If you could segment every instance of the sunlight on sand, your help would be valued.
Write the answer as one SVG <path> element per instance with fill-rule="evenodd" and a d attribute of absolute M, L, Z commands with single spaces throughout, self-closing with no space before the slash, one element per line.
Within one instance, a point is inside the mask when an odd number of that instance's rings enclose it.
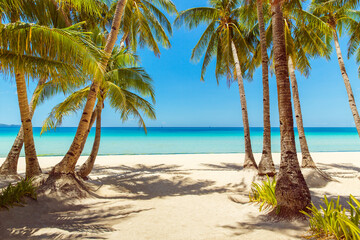
<path fill-rule="evenodd" d="M 297 239 L 306 234 L 308 224 L 301 222 L 284 223 L 267 221 L 265 213 L 260 213 L 256 205 L 248 203 L 248 195 L 252 181 L 260 181 L 255 172 L 242 170 L 243 154 L 205 154 L 203 155 L 167 155 L 135 156 L 99 156 L 95 168 L 90 177 L 97 197 L 79 200 L 56 200 L 41 195 L 37 202 L 31 200 L 25 208 L 18 207 L 1 212 L 0 227 L 0 239 L 109 239 L 124 239 L 129 240 L 150 239 L 185 240 L 198 239 L 202 240 L 229 239 Z M 313 202 L 318 205 L 324 194 L 331 198 L 340 195 L 344 204 L 350 194 L 360 198 L 360 182 L 358 178 L 360 167 L 360 153 L 312 153 L 319 168 L 329 174 L 335 180 L 330 182 L 323 180 L 312 170 L 303 171 L 310 188 Z M 43 169 L 49 168 L 55 163 L 59 161 L 58 157 L 39 158 Z M 19 173 L 24 171 L 24 160 L 20 159 Z M 278 168 L 280 154 L 274 154 L 274 160 Z M 1 181 L 2 187 L 6 185 L 6 181 Z M 256 159 L 260 159 L 260 154 L 255 154 Z M 86 160 L 85 156 L 78 164 Z"/>

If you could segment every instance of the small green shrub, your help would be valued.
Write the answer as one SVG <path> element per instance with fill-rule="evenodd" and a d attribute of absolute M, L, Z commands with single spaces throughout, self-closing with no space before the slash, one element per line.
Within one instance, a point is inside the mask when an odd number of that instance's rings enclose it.
<path fill-rule="evenodd" d="M 325 195 L 323 201 L 326 206 L 320 206 L 319 209 L 315 207 L 313 202 L 311 206 L 307 208 L 311 211 L 309 213 L 302 211 L 302 213 L 308 216 L 309 220 L 310 230 L 313 234 L 313 235 L 309 237 L 332 239 L 360 240 L 360 230 L 359 226 L 360 212 L 360 202 L 351 195 L 350 196 L 349 201 L 350 209 L 347 209 L 341 206 L 339 202 L 339 196 L 336 202 L 332 201 L 334 200 L 329 201 Z"/>
<path fill-rule="evenodd" d="M 24 200 L 25 197 L 29 197 L 36 200 L 37 198 L 37 194 L 36 189 L 33 185 L 31 179 L 23 179 L 15 185 L 9 184 L 6 188 L 1 191 L 0 196 L 0 208 L 4 208 L 9 209 L 9 207 L 12 207 L 16 205 L 19 206 L 23 206 Z"/>
<path fill-rule="evenodd" d="M 259 210 L 261 211 L 263 210 L 276 208 L 277 202 L 275 195 L 275 190 L 276 182 L 275 178 L 271 181 L 269 177 L 267 175 L 267 180 L 264 181 L 260 184 L 256 183 L 252 183 L 252 187 L 251 192 L 249 196 L 250 202 L 254 202 L 260 204 Z"/>

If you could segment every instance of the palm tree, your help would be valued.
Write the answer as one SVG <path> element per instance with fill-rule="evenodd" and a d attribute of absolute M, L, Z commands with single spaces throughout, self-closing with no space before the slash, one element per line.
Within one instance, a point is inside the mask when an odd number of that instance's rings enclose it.
<path fill-rule="evenodd" d="M 91 114 L 95 105 L 96 100 L 100 85 L 101 76 L 97 73 L 96 73 L 88 95 L 87 99 L 77 130 L 76 134 L 68 152 L 66 154 L 60 163 L 59 163 L 52 169 L 51 173 L 52 175 L 69 174 L 73 174 L 75 169 L 77 158 L 80 154 L 81 143 L 86 132 L 89 127 L 89 123 L 91 118 Z M 119 31 L 120 31 L 120 25 L 122 17 L 126 2 L 126 0 L 119 0 L 117 3 L 115 12 L 110 33 L 107 40 L 104 50 L 105 54 L 110 55 L 115 45 Z M 102 59 L 101 66 L 104 70 L 107 65 L 109 57 Z"/>
<path fill-rule="evenodd" d="M 26 177 L 31 177 L 40 173 L 32 132 L 32 127 L 26 89 L 26 83 L 25 78 L 40 78 L 47 77 L 57 79 L 64 76 L 72 80 L 81 78 L 80 67 L 85 71 L 91 69 L 92 73 L 98 67 L 96 58 L 88 48 L 91 44 L 88 40 L 88 36 L 78 31 L 80 26 L 78 25 L 71 28 L 61 30 L 32 24 L 17 22 L 18 23 L 4 24 L 0 25 L 0 55 L 2 66 L 2 71 L 5 73 L 14 74 L 16 79 L 21 117 L 23 125 L 24 133 L 25 152 L 27 163 Z M 51 48 L 51 44 L 58 44 L 56 48 Z M 72 66 L 66 62 L 72 62 Z M 44 42 L 45 38 L 49 42 Z"/>
<path fill-rule="evenodd" d="M 3 164 L 1 165 L 0 170 L 0 174 L 3 175 L 16 175 L 17 173 L 17 168 L 19 156 L 23 146 L 24 140 L 24 130 L 23 125 L 22 125 L 19 131 L 9 152 Z M 29 106 L 30 118 L 33 116 L 35 108 L 33 108 L 34 98 L 34 94 L 30 102 Z M 41 85 L 45 83 L 46 79 L 42 78 L 44 79 L 40 79 L 36 88 L 35 91 L 38 91 Z"/>
<path fill-rule="evenodd" d="M 268 61 L 267 47 L 265 25 L 263 9 L 264 4 L 263 0 L 257 0 L 256 4 L 257 6 L 257 12 L 259 29 L 261 50 L 262 67 L 263 89 L 263 119 L 264 123 L 263 144 L 263 148 L 261 160 L 259 164 L 259 175 L 267 175 L 272 176 L 276 173 L 272 157 L 271 148 L 271 134 L 270 111 L 270 101 L 269 86 L 268 65 Z"/>
<path fill-rule="evenodd" d="M 136 52 L 138 46 L 150 48 L 156 56 L 160 56 L 160 50 L 158 44 L 159 43 L 165 48 L 170 48 L 171 46 L 167 33 L 167 31 L 171 37 L 172 33 L 172 29 L 171 24 L 165 15 L 161 12 L 157 6 L 160 6 L 168 12 L 172 14 L 177 13 L 175 5 L 170 1 L 163 1 L 132 0 L 128 0 L 124 12 L 124 17 L 121 25 L 121 29 L 123 33 L 122 42 L 126 42 L 126 44 L 132 51 Z"/>
<path fill-rule="evenodd" d="M 244 26 L 240 24 L 239 17 L 241 9 L 239 7 L 239 1 L 221 0 L 210 1 L 211 7 L 203 7 L 193 8 L 180 12 L 174 23 L 178 26 L 184 24 L 190 29 L 196 27 L 200 24 L 207 24 L 207 28 L 192 52 L 192 60 L 198 60 L 205 52 L 200 80 L 204 80 L 204 76 L 208 65 L 213 58 L 216 57 L 216 77 L 218 82 L 222 76 L 226 75 L 230 86 L 231 75 L 235 75 L 239 89 L 244 129 L 245 149 L 245 155 L 244 168 L 252 168 L 257 169 L 251 146 L 250 133 L 245 93 L 243 79 L 243 71 L 251 46 L 247 41 L 245 33 L 246 31 Z"/>
<path fill-rule="evenodd" d="M 53 31 L 49 27 L 62 27 L 68 25 L 55 16 L 59 13 L 56 5 L 52 1 L 1 1 L 1 17 L 13 22 L 20 18 L 26 21 L 38 22 L 41 25 L 47 25 L 48 27 L 41 28 L 42 27 L 27 25 L 19 26 L 17 30 L 24 31 L 28 34 L 22 34 L 26 39 L 25 48 L 28 48 L 27 44 L 31 44 L 31 42 L 34 38 L 31 29 L 36 28 L 35 33 L 42 29 L 50 32 Z M 27 170 L 27 176 L 39 174 L 38 167 L 32 134 L 32 128 L 29 121 L 32 117 L 34 108 L 32 103 L 34 98 L 33 97 L 28 111 L 24 105 L 21 109 L 22 113 L 22 122 L 25 117 L 25 125 L 22 125 L 13 145 L 5 161 L 0 169 L 0 174 L 16 174 L 18 158 L 25 138 L 27 138 L 28 151 L 25 149 L 26 157 L 31 159 L 27 163 L 35 162 L 32 167 L 28 166 L 34 170 Z M 3 52 L 5 58 L 12 54 L 15 59 L 20 57 L 24 64 L 33 64 L 30 70 L 28 66 L 25 70 L 25 74 L 31 71 L 38 71 L 39 76 L 39 69 L 35 69 L 36 64 L 42 63 L 38 61 L 45 61 L 46 66 L 56 68 L 62 67 L 69 73 L 70 65 L 61 66 L 57 60 L 50 59 L 48 55 L 46 60 L 43 56 L 49 52 L 37 49 L 33 47 L 32 51 L 27 51 L 27 55 L 21 57 L 21 50 L 16 44 L 12 44 L 18 47 L 15 53 L 11 52 Z M 75 44 L 87 44 L 84 35 L 82 40 L 77 36 L 70 36 L 80 26 L 75 26 L 66 33 L 62 38 L 66 40 L 68 45 L 72 40 Z M 25 76 L 20 71 L 16 76 L 18 88 L 25 85 L 22 81 Z M 23 103 L 27 102 L 27 98 L 25 97 L 26 91 L 20 89 L 19 101 Z M 40 78 L 37 89 L 45 82 L 48 76 Z M 57 82 L 59 79 L 59 74 L 54 71 L 51 75 Z M 74 69 L 75 78 L 79 78 L 79 70 Z M 63 33 L 59 30 L 53 37 L 57 37 Z M 32 11 L 33 8 L 45 10 L 43 11 Z M 41 76 L 48 74 L 44 69 Z M 74 82 L 73 77 L 70 77 L 69 82 Z M 42 32 L 45 37 L 50 33 Z M 52 12 L 51 16 L 47 15 L 46 12 Z M 78 62 L 83 61 L 82 57 L 76 61 Z M 63 76 L 69 79 L 69 74 Z M 49 37 L 43 40 L 52 40 Z M 45 41 L 42 45 L 48 46 Z M 74 64 L 74 58 L 70 64 Z M 18 59 L 15 64 L 19 64 Z M 84 49 L 84 46 L 79 49 Z M 65 57 L 60 60 L 65 60 Z M 24 129 L 26 132 L 24 135 Z M 30 172 L 34 172 L 32 175 Z M 5 44 L 5 49 L 7 49 Z"/>
<path fill-rule="evenodd" d="M 88 130 L 91 117 L 99 90 L 101 81 L 100 77 L 95 77 L 91 86 L 83 112 L 82 116 L 79 123 L 75 137 L 71 145 L 69 150 L 64 157 L 62 161 L 55 166 L 51 172 L 53 176 L 61 174 L 73 174 L 74 172 L 78 157 L 80 156 L 82 143 L 86 134 Z M 106 69 L 110 56 L 113 50 L 120 30 L 121 22 L 125 7 L 127 3 L 127 0 L 119 0 L 117 2 L 112 23 L 111 30 L 107 39 L 104 50 L 108 57 L 103 60 L 101 65 L 103 69 Z M 153 2 L 160 6 L 168 11 L 167 6 L 174 4 L 169 0 L 154 0 Z"/>
<path fill-rule="evenodd" d="M 300 215 L 299 210 L 306 210 L 306 208 L 310 203 L 311 199 L 309 190 L 300 169 L 299 163 L 297 157 L 293 124 L 292 108 L 287 56 L 286 49 L 283 12 L 282 11 L 282 0 L 274 0 L 271 7 L 272 11 L 272 20 L 273 42 L 274 60 L 279 102 L 279 110 L 281 141 L 281 160 L 278 180 L 275 191 L 278 206 L 277 207 L 277 216 L 283 218 L 289 218 Z"/>
<path fill-rule="evenodd" d="M 341 35 L 343 29 L 351 29 L 355 25 L 356 27 L 358 16 L 358 11 L 353 9 L 358 1 L 336 1 L 314 0 L 310 7 L 311 12 L 316 16 L 317 16 L 324 22 L 332 29 L 332 33 L 328 37 L 333 39 L 340 69 L 347 93 L 350 107 L 354 120 L 357 131 L 360 138 L 360 117 L 357 108 L 354 96 L 346 69 L 342 54 L 338 37 L 338 31 Z M 350 45 L 350 54 L 351 52 L 351 48 L 355 45 Z M 358 43 L 358 40 L 354 41 Z"/>
<path fill-rule="evenodd" d="M 307 142 L 303 125 L 303 120 L 297 81 L 295 73 L 295 69 L 297 69 L 307 77 L 311 68 L 309 58 L 322 57 L 330 58 L 331 48 L 329 45 L 329 41 L 325 37 L 329 30 L 325 24 L 320 19 L 308 12 L 303 10 L 300 2 L 295 1 L 284 4 L 284 10 L 286 43 L 286 48 L 288 56 L 288 64 L 290 76 L 290 81 L 292 89 L 295 115 L 296 122 L 299 138 L 302 156 L 302 168 L 316 168 L 316 165 L 311 156 Z"/>
<path fill-rule="evenodd" d="M 21 150 L 23 146 L 24 138 L 24 132 L 22 125 L 7 156 L 4 162 L 0 168 L 0 175 L 17 175 L 17 165 Z M 46 23 L 55 27 L 60 27 L 64 25 L 68 27 L 71 25 L 69 21 L 65 20 L 65 24 L 56 17 L 56 22 L 51 22 L 54 18 L 50 19 L 49 20 L 45 14 L 39 15 L 35 14 L 39 12 L 27 11 L 21 11 L 21 16 L 27 20 L 37 21 L 38 23 L 42 24 Z M 13 11 L 14 13 L 14 8 L 19 8 L 23 10 L 33 9 L 34 2 L 30 1 L 25 2 L 21 2 L 22 6 L 13 6 L 17 3 L 20 5 L 20 2 L 9 2 L 3 1 L 2 6 L 3 11 L 2 12 L 5 18 L 10 16 Z M 58 11 L 52 12 L 50 7 L 58 7 L 56 1 L 52 0 L 51 4 L 47 6 L 46 1 L 41 1 L 44 12 L 49 11 L 53 14 L 59 13 Z M 30 117 L 31 119 L 33 115 L 35 110 L 33 106 L 35 96 L 33 95 L 29 105 Z M 38 91 L 41 85 L 45 84 L 46 78 L 40 79 L 34 92 Z M 39 8 L 39 1 L 36 5 L 37 8 Z M 60 14 L 64 15 L 63 10 Z M 5 11 L 6 8 L 9 11 Z"/>
<path fill-rule="evenodd" d="M 119 48 L 115 48 L 109 62 L 105 76 L 105 80 L 101 85 L 95 112 L 92 117 L 93 118 L 90 129 L 96 118 L 96 129 L 95 138 L 91 152 L 86 162 L 80 168 L 78 175 L 85 179 L 89 175 L 93 167 L 100 146 L 101 128 L 101 115 L 104 103 L 107 100 L 110 106 L 121 113 L 121 118 L 124 122 L 131 115 L 139 119 L 139 124 L 146 130 L 145 123 L 140 112 L 151 119 L 155 119 L 155 114 L 152 105 L 143 97 L 150 97 L 154 103 L 155 97 L 151 79 L 143 69 L 138 67 L 132 66 L 136 61 L 133 55 Z M 43 132 L 61 125 L 63 117 L 68 115 L 81 109 L 90 88 L 86 87 L 71 94 L 63 102 L 59 104 L 53 109 L 48 118 L 44 121 Z M 41 91 L 39 98 L 45 99 Z"/>
<path fill-rule="evenodd" d="M 276 172 L 274 164 L 272 157 L 271 142 L 271 134 L 270 111 L 270 105 L 269 82 L 269 60 L 267 51 L 268 47 L 267 40 L 267 35 L 265 27 L 266 23 L 265 19 L 264 8 L 268 6 L 267 0 L 258 0 L 254 1 L 246 0 L 244 10 L 241 14 L 241 18 L 244 18 L 251 22 L 257 21 L 256 27 L 258 28 L 260 42 L 259 40 L 258 44 L 260 47 L 260 55 L 255 53 L 252 61 L 250 61 L 250 65 L 256 64 L 256 68 L 261 61 L 262 71 L 263 95 L 263 147 L 261 160 L 259 164 L 258 174 L 261 176 L 263 175 L 274 176 Z M 256 12 L 256 20 L 252 18 Z M 260 61 L 256 58 L 258 57 L 261 58 Z M 258 52 L 259 46 L 256 46 Z M 255 66 L 251 66 L 253 69 Z"/>

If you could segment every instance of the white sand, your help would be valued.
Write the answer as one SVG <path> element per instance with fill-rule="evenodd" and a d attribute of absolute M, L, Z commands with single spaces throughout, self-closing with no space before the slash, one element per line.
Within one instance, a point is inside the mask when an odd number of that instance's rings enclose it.
<path fill-rule="evenodd" d="M 302 222 L 280 223 L 266 221 L 266 213 L 258 212 L 258 206 L 248 203 L 248 195 L 251 182 L 256 179 L 256 173 L 242 170 L 243 154 L 208 154 L 200 155 L 101 156 L 97 158 L 96 166 L 90 178 L 100 188 L 95 192 L 102 198 L 93 198 L 63 202 L 41 196 L 37 201 L 31 201 L 23 208 L 17 207 L 10 210 L 0 212 L 0 239 L 81 239 L 168 240 L 262 239 L 300 239 L 307 232 L 307 224 Z M 315 203 L 319 203 L 324 194 L 330 197 L 341 196 L 341 201 L 345 203 L 350 193 L 360 199 L 360 182 L 358 178 L 360 169 L 360 153 L 312 153 L 313 157 L 320 168 L 338 181 L 331 182 L 321 181 L 310 171 L 304 171 Z M 39 159 L 43 169 L 47 170 L 61 159 L 60 157 L 45 157 Z M 19 172 L 25 172 L 24 159 L 20 159 Z M 280 155 L 273 154 L 274 160 L 278 168 Z M 237 204 L 229 198 L 237 198 Z M 260 154 L 255 154 L 256 159 L 260 159 Z M 82 157 L 80 164 L 87 159 Z"/>

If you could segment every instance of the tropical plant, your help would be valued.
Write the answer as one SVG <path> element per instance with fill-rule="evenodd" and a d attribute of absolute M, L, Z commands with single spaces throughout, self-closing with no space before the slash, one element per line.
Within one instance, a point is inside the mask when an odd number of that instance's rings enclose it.
<path fill-rule="evenodd" d="M 171 37 L 172 33 L 172 29 L 171 24 L 165 15 L 160 11 L 159 7 L 163 8 L 167 13 L 172 14 L 177 13 L 177 9 L 171 0 L 154 0 L 150 1 L 144 0 L 128 0 L 124 11 L 124 15 L 121 28 L 123 34 L 122 41 L 126 42 L 126 44 L 132 51 L 136 52 L 138 45 L 142 47 L 146 46 L 152 50 L 158 57 L 160 54 L 159 42 L 164 48 L 170 48 L 171 46 L 167 32 Z"/>
<path fill-rule="evenodd" d="M 301 210 L 305 210 L 311 201 L 310 192 L 303 176 L 301 172 L 297 156 L 295 141 L 295 136 L 293 126 L 293 122 L 290 85 L 289 79 L 288 62 L 286 48 L 284 24 L 284 19 L 282 9 L 283 0 L 275 0 L 271 3 L 272 19 L 273 51 L 278 94 L 279 114 L 281 142 L 281 157 L 280 168 L 275 191 L 277 202 L 276 216 L 282 218 L 287 218 L 298 217 Z"/>
<path fill-rule="evenodd" d="M 72 143 L 68 151 L 62 160 L 53 168 L 51 172 L 51 176 L 59 175 L 64 174 L 74 174 L 76 162 L 81 153 L 80 152 L 81 144 L 83 140 L 84 136 L 88 130 L 92 112 L 95 105 L 100 86 L 101 78 L 98 74 L 95 74 L 87 99 L 86 103 L 84 107 L 82 116 L 79 123 L 76 134 Z M 114 15 L 111 28 L 104 50 L 105 54 L 110 55 L 115 45 L 120 29 L 120 25 L 122 17 L 126 2 L 126 0 L 119 0 L 116 5 L 116 9 Z M 109 57 L 102 59 L 101 66 L 104 70 L 108 64 Z M 51 179 L 48 180 L 51 182 Z"/>
<path fill-rule="evenodd" d="M 353 54 L 356 49 L 356 46 L 358 46 L 359 40 L 356 39 L 358 36 L 356 29 L 358 29 L 359 11 L 354 8 L 359 1 L 347 0 L 336 1 L 328 0 L 314 0 L 311 4 L 310 9 L 313 14 L 318 17 L 332 29 L 331 33 L 327 36 L 334 41 L 335 48 L 342 77 L 344 82 L 348 97 L 350 107 L 354 120 L 357 131 L 360 138 L 360 118 L 353 93 L 348 75 L 346 69 L 341 50 L 339 41 L 338 34 L 342 34 L 344 30 L 351 30 L 352 36 L 350 40 L 349 47 L 349 54 Z"/>
<path fill-rule="evenodd" d="M 267 175 L 267 180 L 263 181 L 259 184 L 254 182 L 252 184 L 251 192 L 249 195 L 250 202 L 254 202 L 260 204 L 259 209 L 260 211 L 274 208 L 277 206 L 277 202 L 275 194 L 276 181 L 275 177 L 272 181 Z"/>
<path fill-rule="evenodd" d="M 310 230 L 313 234 L 309 238 L 315 237 L 318 239 L 331 239 L 335 238 L 337 239 L 356 240 L 360 240 L 360 230 L 359 226 L 360 222 L 360 203 L 354 196 L 350 195 L 348 203 L 351 209 L 347 209 L 340 204 L 340 196 L 335 203 L 334 200 L 329 201 L 325 195 L 323 201 L 326 206 L 320 206 L 318 209 L 312 202 L 311 207 L 307 207 L 309 211 L 302 211 L 302 213 L 309 217 L 309 222 Z"/>
<path fill-rule="evenodd" d="M 0 57 L 2 68 L 2 72 L 8 75 L 15 75 L 17 86 L 20 109 L 24 132 L 25 152 L 27 163 L 26 177 L 31 177 L 39 173 L 40 170 L 36 155 L 32 132 L 32 127 L 26 89 L 26 78 L 40 79 L 45 78 L 57 79 L 68 78 L 68 81 L 79 81 L 82 77 L 82 71 L 86 71 L 92 73 L 99 68 L 97 62 L 101 55 L 99 51 L 95 48 L 89 38 L 88 34 L 81 32 L 81 25 L 77 25 L 64 29 L 57 29 L 35 24 L 16 22 L 18 23 L 1 24 L 0 29 Z"/>
<path fill-rule="evenodd" d="M 190 9 L 180 12 L 174 23 L 177 27 L 184 25 L 191 30 L 201 24 L 206 24 L 207 28 L 194 48 L 192 54 L 192 60 L 198 61 L 204 54 L 201 76 L 201 80 L 203 80 L 208 66 L 212 59 L 216 56 L 216 68 L 215 73 L 218 83 L 222 76 L 226 76 L 228 81 L 229 87 L 233 76 L 237 81 L 239 89 L 244 130 L 245 152 L 244 168 L 253 168 L 257 169 L 257 165 L 254 158 L 251 145 L 250 132 L 247 108 L 244 85 L 243 81 L 244 67 L 252 49 L 252 45 L 251 41 L 255 41 L 253 35 L 247 33 L 252 32 L 240 23 L 239 18 L 241 10 L 240 1 L 236 0 L 214 0 L 209 2 L 212 7 L 200 7 Z"/>
<path fill-rule="evenodd" d="M 144 97 L 150 97 L 153 102 L 155 102 L 155 96 L 150 76 L 141 68 L 134 66 L 137 58 L 126 50 L 116 47 L 109 61 L 104 80 L 100 87 L 100 91 L 98 95 L 98 102 L 95 109 L 88 132 L 89 132 L 96 118 L 96 130 L 94 143 L 90 154 L 87 160 L 80 168 L 78 175 L 85 179 L 88 176 L 92 169 L 99 149 L 101 132 L 101 114 L 104 106 L 104 102 L 107 101 L 109 105 L 121 114 L 121 120 L 126 121 L 131 115 L 139 120 L 139 125 L 146 129 L 145 123 L 143 118 L 141 112 L 150 119 L 155 119 L 155 115 L 153 107 Z M 85 87 L 69 95 L 63 102 L 59 104 L 53 109 L 44 123 L 43 128 L 43 132 L 61 125 L 64 117 L 81 110 L 91 87 Z M 39 91 L 37 98 L 46 99 L 43 91 Z"/>
<path fill-rule="evenodd" d="M 52 176 L 60 174 L 74 173 L 77 160 L 81 153 L 81 148 L 84 137 L 89 128 L 91 117 L 95 104 L 100 87 L 101 79 L 95 77 L 90 88 L 89 94 L 84 108 L 82 116 L 79 123 L 75 137 L 71 145 L 69 150 L 64 157 L 62 161 L 55 166 L 51 172 Z M 117 2 L 112 23 L 111 30 L 108 37 L 105 45 L 104 50 L 108 57 L 103 60 L 101 66 L 102 64 L 103 69 L 106 69 L 109 59 L 113 50 L 120 30 L 120 26 L 127 0 L 119 0 Z M 160 6 L 166 10 L 168 10 L 167 6 L 173 3 L 168 0 L 157 0 L 156 3 Z"/>
<path fill-rule="evenodd" d="M 23 125 L 22 125 L 7 156 L 0 168 L 0 174 L 3 175 L 16 175 L 17 173 L 17 168 L 19 156 L 23 146 L 24 140 L 24 134 Z M 32 118 L 35 109 L 32 107 L 34 99 L 34 94 L 30 102 L 29 106 L 30 118 Z M 36 91 L 38 90 L 41 85 L 45 83 L 46 79 L 40 79 L 35 90 Z"/>
<path fill-rule="evenodd" d="M 15 185 L 9 184 L 6 188 L 1 191 L 0 196 L 0 208 L 4 208 L 9 209 L 9 207 L 17 206 L 21 206 L 25 203 L 25 199 L 23 198 L 27 197 L 31 198 L 35 200 L 37 199 L 37 191 L 36 187 L 34 187 L 31 179 L 23 179 L 20 181 Z"/>
<path fill-rule="evenodd" d="M 270 111 L 269 77 L 269 60 L 267 51 L 268 47 L 267 35 L 265 27 L 269 17 L 267 16 L 268 4 L 267 0 L 257 0 L 255 1 L 245 0 L 244 6 L 244 10 L 240 14 L 240 19 L 246 19 L 250 22 L 257 22 L 256 26 L 257 26 L 260 40 L 255 48 L 256 48 L 253 58 L 250 62 L 250 65 L 257 64 L 255 65 L 261 64 L 262 68 L 263 97 L 263 147 L 261 159 L 259 164 L 258 173 L 259 175 L 263 175 L 274 176 L 276 172 L 274 164 L 272 157 L 271 142 L 271 134 Z M 256 12 L 256 20 L 254 16 Z M 260 51 L 260 55 L 259 55 L 258 51 Z M 253 68 L 254 66 L 249 67 Z"/>
<path fill-rule="evenodd" d="M 295 116 L 302 156 L 302 167 L 316 168 L 316 165 L 311 156 L 307 142 L 303 124 L 303 118 L 301 109 L 300 100 L 297 81 L 295 73 L 295 69 L 297 69 L 308 78 L 311 67 L 310 64 L 310 58 L 323 57 L 330 58 L 331 50 L 330 43 L 325 35 L 331 31 L 321 20 L 312 14 L 306 11 L 302 7 L 301 2 L 297 1 L 285 3 L 283 8 L 285 24 L 286 48 L 288 56 L 288 64 L 290 76 L 290 81 L 292 89 Z"/>
<path fill-rule="evenodd" d="M 55 0 L 51 0 L 47 1 L 2 1 L 0 4 L 2 10 L 1 12 L 4 18 L 10 20 L 12 15 L 17 12 L 21 18 L 26 21 L 36 22 L 40 25 L 44 25 L 48 27 L 52 26 L 56 28 L 70 27 L 71 23 L 63 8 L 64 4 L 63 3 L 61 9 Z M 7 156 L 0 168 L 0 174 L 5 175 L 13 175 L 17 174 L 17 165 L 20 153 L 22 149 L 24 140 L 24 129 L 22 125 Z M 33 96 L 30 102 L 29 106 L 30 118 L 32 118 L 36 106 L 33 106 L 34 96 Z M 91 4 L 92 0 L 85 3 L 80 4 L 76 1 L 72 1 L 75 7 L 83 9 L 86 4 Z M 39 79 L 38 84 L 34 92 L 36 92 L 39 88 L 41 86 L 47 82 L 47 77 Z M 62 81 L 61 91 L 65 91 L 67 90 L 63 87 L 68 83 L 73 85 L 74 81 Z M 91 10 L 87 10 L 88 15 L 94 16 L 94 12 Z M 32 11 L 29 9 L 37 9 L 40 11 Z M 85 9 L 91 9 L 89 7 Z M 57 79 L 53 80 L 57 82 Z"/>

